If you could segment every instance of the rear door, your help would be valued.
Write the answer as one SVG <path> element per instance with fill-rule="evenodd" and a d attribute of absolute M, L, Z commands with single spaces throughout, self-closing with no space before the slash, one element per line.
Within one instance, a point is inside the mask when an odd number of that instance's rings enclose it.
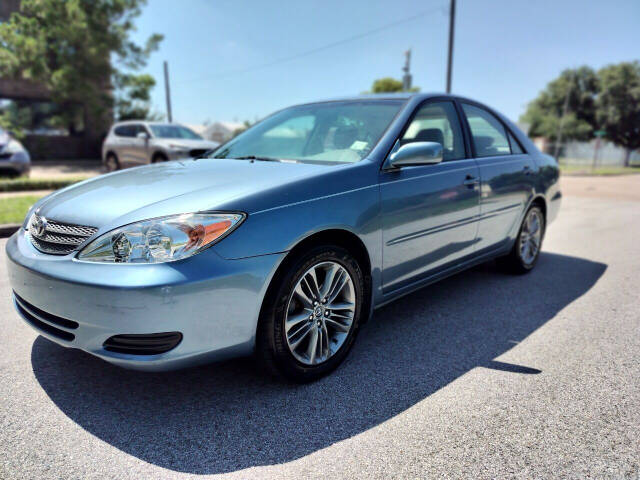
<path fill-rule="evenodd" d="M 133 137 L 132 135 L 130 146 L 130 155 L 132 163 L 137 166 L 149 163 L 147 160 L 148 156 L 149 143 L 149 139 L 140 138 L 137 136 L 141 133 L 145 133 L 149 136 L 149 133 L 143 124 L 131 124 Z"/>
<path fill-rule="evenodd" d="M 132 146 L 132 140 L 135 131 L 132 124 L 125 124 L 114 127 L 114 131 L 117 147 L 115 148 L 121 167 L 127 167 L 133 165 L 132 152 L 131 148 Z"/>
<path fill-rule="evenodd" d="M 535 165 L 533 161 L 509 131 L 507 126 L 495 115 L 480 105 L 463 102 L 461 104 L 470 134 L 474 154 L 480 170 L 481 187 L 480 204 L 480 219 L 476 249 L 480 254 L 505 246 L 516 233 L 523 210 L 528 204 L 534 190 L 533 172 Z"/>
<path fill-rule="evenodd" d="M 442 163 L 433 165 L 409 166 L 398 169 L 380 171 L 380 189 L 383 226 L 383 292 L 389 293 L 411 284 L 472 254 L 476 237 L 479 208 L 478 168 L 474 159 L 468 157 L 467 151 L 456 105 L 449 99 L 430 99 L 418 107 L 398 141 L 401 145 L 417 141 L 429 141 L 442 143 L 444 152 Z"/>

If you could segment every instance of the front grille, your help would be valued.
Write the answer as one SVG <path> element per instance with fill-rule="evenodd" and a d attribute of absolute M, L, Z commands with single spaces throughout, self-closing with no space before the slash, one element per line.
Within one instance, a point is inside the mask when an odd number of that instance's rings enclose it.
<path fill-rule="evenodd" d="M 74 340 L 75 334 L 61 328 L 72 330 L 77 329 L 79 325 L 77 322 L 54 315 L 44 311 L 27 302 L 13 291 L 16 308 L 26 321 L 36 328 L 63 340 L 70 341 Z"/>
<path fill-rule="evenodd" d="M 139 355 L 150 355 L 164 353 L 176 347 L 182 339 L 182 334 L 179 332 L 163 332 L 165 333 L 143 334 L 123 334 L 110 337 L 104 342 L 103 346 L 106 350 L 119 353 Z"/>
<path fill-rule="evenodd" d="M 191 149 L 189 153 L 191 158 L 196 158 L 200 157 L 210 150 L 211 149 Z"/>
<path fill-rule="evenodd" d="M 28 230 L 32 243 L 37 249 L 45 253 L 57 255 L 65 255 L 71 253 L 88 240 L 98 229 L 94 227 L 68 224 L 46 219 L 47 218 L 33 214 L 29 222 Z"/>

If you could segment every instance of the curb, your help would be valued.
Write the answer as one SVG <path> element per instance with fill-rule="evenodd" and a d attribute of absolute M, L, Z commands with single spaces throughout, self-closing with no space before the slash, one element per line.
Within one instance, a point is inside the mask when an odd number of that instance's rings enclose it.
<path fill-rule="evenodd" d="M 0 225 L 0 238 L 7 238 L 9 237 L 21 227 L 21 224 L 2 224 L 4 225 Z"/>

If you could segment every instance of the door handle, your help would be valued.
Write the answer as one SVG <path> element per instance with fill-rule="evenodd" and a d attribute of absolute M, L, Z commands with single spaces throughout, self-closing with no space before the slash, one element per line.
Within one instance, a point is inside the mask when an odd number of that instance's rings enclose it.
<path fill-rule="evenodd" d="M 531 169 L 529 165 L 525 165 L 523 168 L 525 175 L 530 175 L 532 173 Z"/>
<path fill-rule="evenodd" d="M 470 188 L 474 188 L 479 184 L 479 180 L 478 178 L 471 175 L 467 175 L 463 183 L 464 185 L 469 187 Z"/>

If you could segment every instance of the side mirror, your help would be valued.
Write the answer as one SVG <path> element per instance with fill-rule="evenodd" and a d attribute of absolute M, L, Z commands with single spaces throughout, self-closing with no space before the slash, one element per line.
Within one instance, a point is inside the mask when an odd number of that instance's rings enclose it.
<path fill-rule="evenodd" d="M 150 135 L 146 132 L 138 132 L 136 136 L 139 139 L 148 140 L 150 137 Z"/>
<path fill-rule="evenodd" d="M 399 168 L 403 166 L 430 165 L 442 162 L 443 158 L 443 148 L 440 143 L 432 142 L 412 142 L 402 146 L 390 155 L 386 164 L 391 168 Z"/>

